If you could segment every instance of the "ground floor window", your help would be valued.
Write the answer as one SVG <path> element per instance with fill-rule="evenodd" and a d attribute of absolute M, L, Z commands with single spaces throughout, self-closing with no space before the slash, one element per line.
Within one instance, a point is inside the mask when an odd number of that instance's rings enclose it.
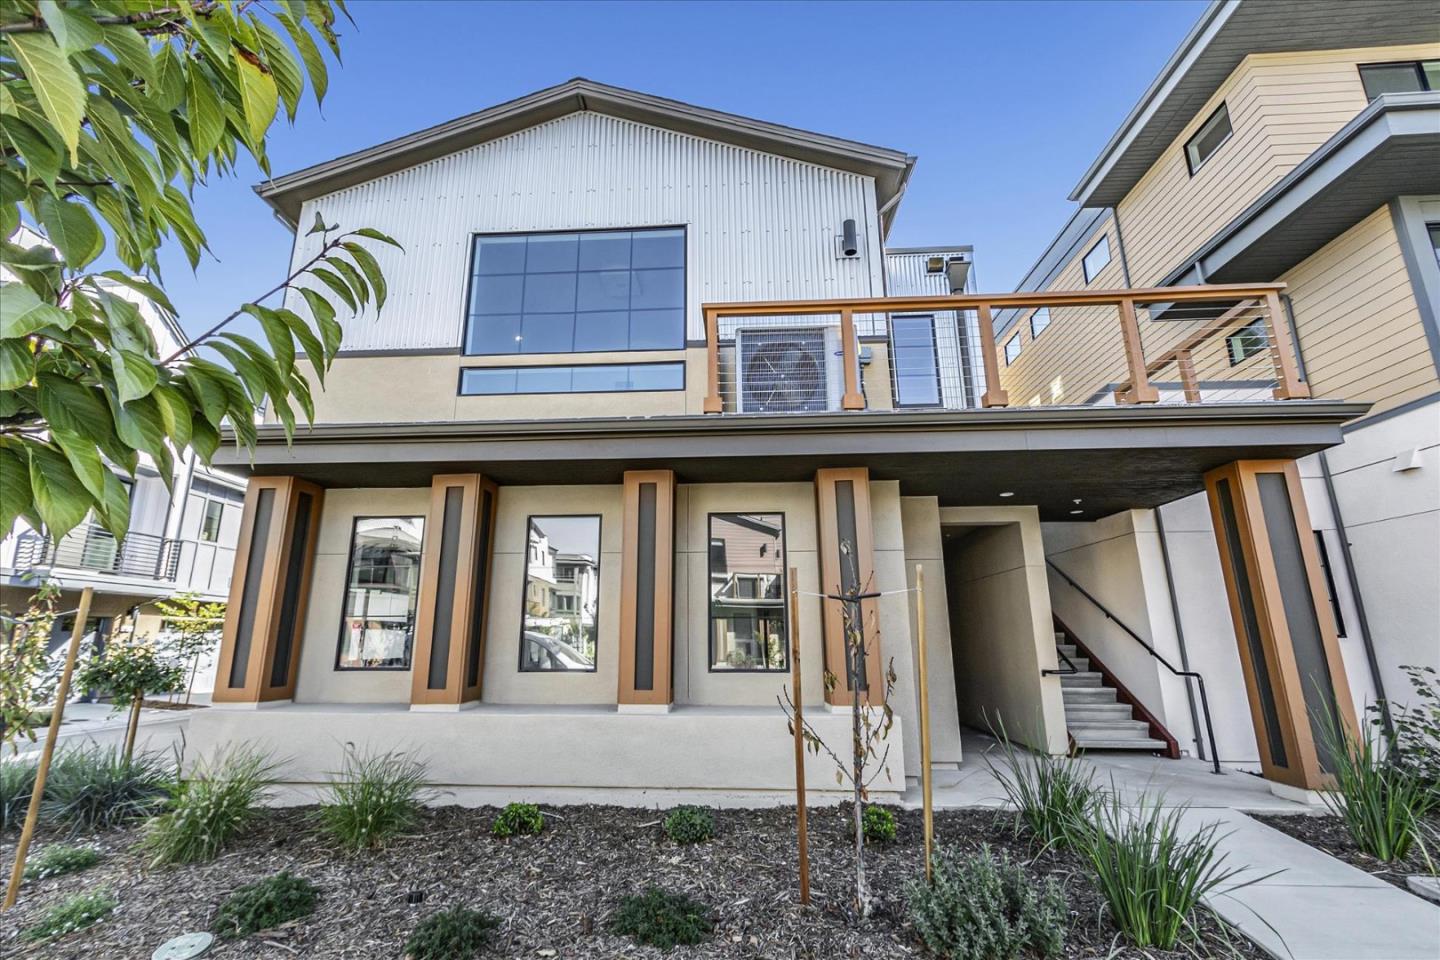
<path fill-rule="evenodd" d="M 710 670 L 715 671 L 782 671 L 788 669 L 788 636 L 786 606 L 784 514 L 719 513 L 709 516 L 709 570 Z"/>
<path fill-rule="evenodd" d="M 598 588 L 600 568 L 600 516 L 533 516 L 529 518 L 520 653 L 520 671 L 595 671 L 598 640 Z"/>
<path fill-rule="evenodd" d="M 409 669 L 413 645 L 424 525 L 424 517 L 360 517 L 353 521 L 345 600 L 337 657 L 337 669 Z"/>

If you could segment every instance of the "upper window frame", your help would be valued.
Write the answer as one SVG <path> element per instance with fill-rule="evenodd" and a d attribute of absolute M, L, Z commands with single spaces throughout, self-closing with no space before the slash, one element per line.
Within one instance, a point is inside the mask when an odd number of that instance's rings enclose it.
<path fill-rule="evenodd" d="M 1223 100 L 1219 105 L 1205 120 L 1185 142 L 1183 150 L 1189 175 L 1193 178 L 1220 150 L 1234 135 L 1234 127 L 1228 111 L 1228 104 Z M 1208 129 L 1216 120 L 1223 116 L 1228 131 L 1207 155 L 1197 160 L 1193 157 L 1191 147 Z"/>
<path fill-rule="evenodd" d="M 784 510 L 757 509 L 753 510 L 723 510 L 711 511 L 706 514 L 707 557 L 705 570 L 706 596 L 706 655 L 707 673 L 721 675 L 748 674 L 781 674 L 791 671 L 791 625 L 789 603 L 790 572 L 788 568 L 788 518 Z M 782 600 L 781 608 L 784 639 L 783 648 L 783 666 L 774 668 L 764 667 L 715 669 L 714 660 L 714 618 L 711 588 L 713 542 L 710 538 L 714 517 L 767 515 L 780 517 L 780 532 Z"/>
<path fill-rule="evenodd" d="M 1087 285 L 1093 282 L 1113 260 L 1113 251 L 1110 245 L 1108 233 L 1102 233 L 1100 237 L 1086 252 L 1081 259 L 1082 273 Z M 1104 263 L 1091 272 L 1089 264 L 1090 258 L 1102 245 L 1105 249 L 1106 257 Z"/>
<path fill-rule="evenodd" d="M 935 315 L 927 313 L 919 314 L 896 314 L 891 317 L 887 346 L 890 352 L 892 371 L 892 388 L 894 392 L 893 402 L 896 408 L 915 409 L 933 409 L 944 405 L 944 394 L 941 370 L 940 353 Z M 933 361 L 933 375 L 936 399 L 935 403 L 921 402 L 905 402 L 902 398 L 899 370 L 896 364 L 899 351 L 897 349 L 894 324 L 896 320 L 909 321 L 928 321 L 930 338 L 930 348 Z"/>
<path fill-rule="evenodd" d="M 1020 331 L 1016 330 L 1013 335 L 1006 340 L 1002 348 L 1005 361 L 1007 367 L 1017 361 L 1022 354 L 1024 345 Z M 1013 358 L 1010 353 L 1010 345 L 1015 344 L 1015 349 Z"/>
<path fill-rule="evenodd" d="M 522 555 L 523 563 L 521 573 L 520 596 L 520 620 L 517 638 L 516 657 L 517 673 L 529 676 L 564 676 L 571 675 L 586 676 L 598 673 L 602 637 L 601 622 L 601 602 L 604 592 L 598 589 L 599 579 L 604 561 L 604 519 L 602 513 L 531 513 L 526 516 L 524 531 L 525 547 Z M 595 641 L 595 663 L 588 669 L 547 670 L 525 667 L 526 600 L 528 592 L 531 545 L 529 535 L 533 522 L 537 518 L 594 519 L 596 523 L 596 535 L 597 551 L 596 563 L 597 593 L 595 607 L 596 636 Z"/>
<path fill-rule="evenodd" d="M 1043 306 L 1033 310 L 1028 319 L 1028 324 L 1030 331 L 1032 342 L 1038 339 L 1048 328 L 1053 320 L 1049 306 Z M 1040 316 L 1043 312 L 1044 318 L 1044 323 L 1040 325 L 1039 329 L 1036 328 L 1036 317 Z"/>
<path fill-rule="evenodd" d="M 341 606 L 335 652 L 333 672 L 375 673 L 388 672 L 410 672 L 415 666 L 415 636 L 411 634 L 410 663 L 402 666 L 347 666 L 342 664 L 341 659 L 345 641 L 348 601 L 355 557 L 355 542 L 359 522 L 366 520 L 419 520 L 421 524 L 420 564 L 423 572 L 425 549 L 425 536 L 429 523 L 429 517 L 423 514 L 387 513 L 356 515 L 351 516 L 351 529 L 347 544 L 346 570 L 342 584 Z M 417 627 L 421 589 L 417 578 L 416 608 L 417 614 Z"/>
<path fill-rule="evenodd" d="M 1424 92 L 1433 91 L 1438 89 L 1430 83 L 1430 79 L 1424 68 L 1425 63 L 1440 63 L 1440 58 L 1426 58 L 1424 59 L 1388 61 L 1378 61 L 1356 64 L 1357 71 L 1367 103 L 1372 102 L 1379 94 L 1372 96 L 1365 88 L 1365 69 L 1370 68 L 1411 66 L 1420 81 L 1420 90 L 1415 92 Z"/>
<path fill-rule="evenodd" d="M 687 223 L 672 223 L 631 226 L 593 227 L 562 229 L 494 231 L 472 231 L 465 247 L 463 276 L 465 288 L 460 324 L 459 355 L 463 358 L 484 358 L 562 356 L 595 354 L 672 353 L 683 352 L 689 341 L 689 308 L 691 285 L 689 231 Z M 678 347 L 613 348 L 538 352 L 471 352 L 467 350 L 470 331 L 471 306 L 475 291 L 475 260 L 479 240 L 487 238 L 521 238 L 570 234 L 637 233 L 676 230 L 681 232 L 683 254 L 681 262 L 683 294 L 681 308 L 681 327 Z"/>

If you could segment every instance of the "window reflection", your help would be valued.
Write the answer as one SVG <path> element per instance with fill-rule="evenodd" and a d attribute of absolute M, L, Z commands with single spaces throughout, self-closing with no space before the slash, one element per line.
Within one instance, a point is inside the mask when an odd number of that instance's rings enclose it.
<path fill-rule="evenodd" d="M 600 554 L 600 516 L 538 516 L 529 518 L 520 666 L 521 671 L 594 671 L 598 638 L 598 589 Z"/>
<path fill-rule="evenodd" d="M 421 516 L 388 518 L 356 518 L 353 526 L 347 584 L 337 663 L 341 669 L 408 669 L 413 643 L 424 520 Z"/>
<path fill-rule="evenodd" d="M 783 514 L 712 514 L 709 522 L 710 638 L 711 671 L 787 670 L 788 659 Z"/>

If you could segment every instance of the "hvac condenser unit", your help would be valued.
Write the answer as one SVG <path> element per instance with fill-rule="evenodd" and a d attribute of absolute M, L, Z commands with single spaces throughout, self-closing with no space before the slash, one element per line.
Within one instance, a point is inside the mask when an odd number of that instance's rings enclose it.
<path fill-rule="evenodd" d="M 747 413 L 813 412 L 839 409 L 843 388 L 843 358 L 838 328 L 832 327 L 809 328 L 740 328 L 736 333 L 737 410 Z"/>

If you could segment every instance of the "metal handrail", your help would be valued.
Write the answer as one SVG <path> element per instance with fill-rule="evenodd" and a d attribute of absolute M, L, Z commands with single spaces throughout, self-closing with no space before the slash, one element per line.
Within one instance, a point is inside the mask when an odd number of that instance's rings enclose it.
<path fill-rule="evenodd" d="M 1047 668 L 1041 670 L 1041 676 L 1047 676 L 1055 675 L 1060 676 L 1074 675 L 1080 672 L 1073 662 L 1057 645 L 1056 653 L 1065 663 L 1065 668 Z"/>
<path fill-rule="evenodd" d="M 1201 703 L 1214 773 L 1221 773 L 1210 710 L 1203 676 L 1199 672 L 1178 669 L 1152 646 L 1056 564 L 1053 560 L 1047 558 L 1046 562 L 1049 567 L 1121 629 L 1144 648 L 1148 654 L 1159 662 L 1175 676 L 1196 680 Z"/>

